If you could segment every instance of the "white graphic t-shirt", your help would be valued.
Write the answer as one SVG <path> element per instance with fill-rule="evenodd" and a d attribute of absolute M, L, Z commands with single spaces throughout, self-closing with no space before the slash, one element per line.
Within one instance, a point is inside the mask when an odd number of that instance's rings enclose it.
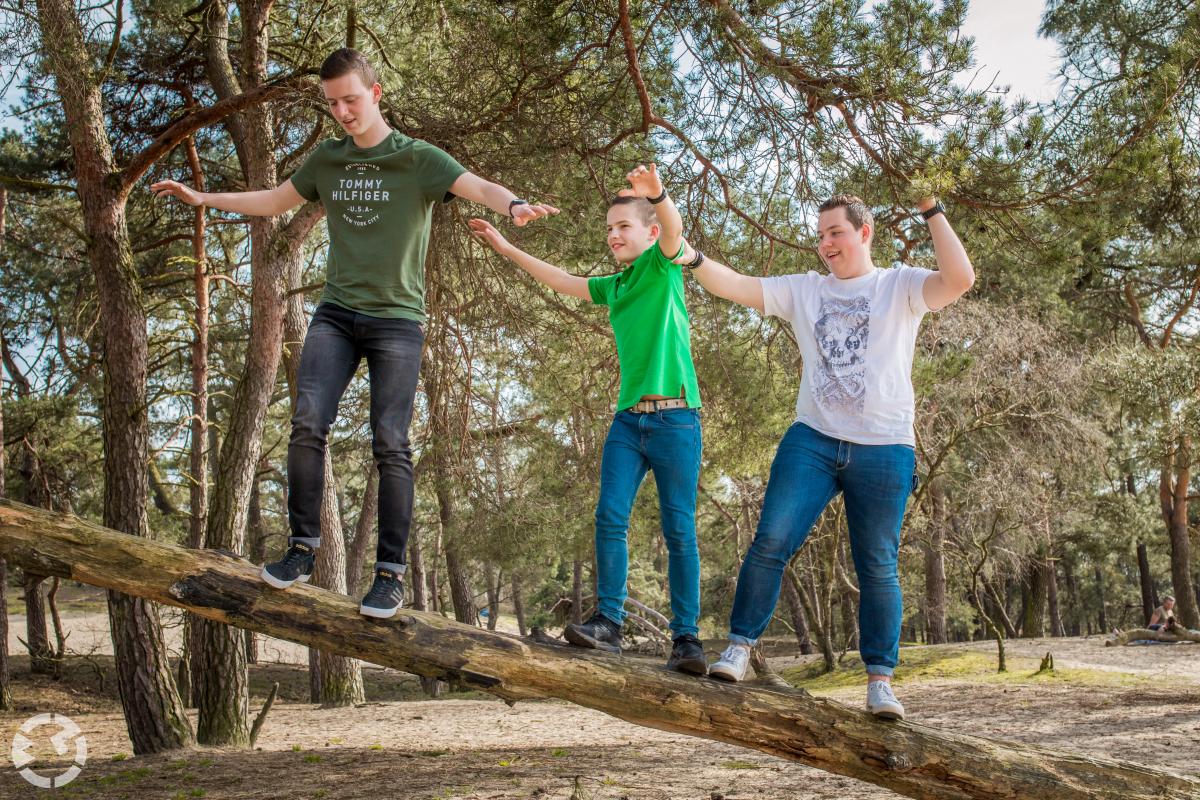
<path fill-rule="evenodd" d="M 923 284 L 933 271 L 903 266 L 885 269 L 876 268 L 866 275 L 846 280 L 814 272 L 762 279 L 765 312 L 791 322 L 801 352 L 803 369 L 797 404 L 797 420 L 828 436 L 860 444 L 914 444 L 913 423 L 915 404 L 911 378 L 916 336 L 922 317 L 930 310 L 923 299 Z"/>

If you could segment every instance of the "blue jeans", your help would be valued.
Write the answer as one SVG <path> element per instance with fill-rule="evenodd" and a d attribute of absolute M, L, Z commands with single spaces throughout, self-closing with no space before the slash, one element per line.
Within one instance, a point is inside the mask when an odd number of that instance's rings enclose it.
<path fill-rule="evenodd" d="M 418 379 L 424 334 L 422 326 L 413 320 L 372 317 L 328 303 L 319 306 L 312 318 L 303 347 L 297 378 L 297 395 L 288 450 L 288 513 L 292 538 L 319 547 L 321 532 L 321 509 L 324 486 L 326 442 L 341 398 L 364 355 L 367 361 L 370 386 L 370 418 L 373 452 L 380 478 L 379 487 L 377 566 L 404 572 L 414 496 L 412 459 L 408 434 Z"/>
<path fill-rule="evenodd" d="M 673 618 L 670 627 L 674 636 L 698 633 L 700 568 L 695 526 L 695 506 L 702 448 L 700 415 L 696 409 L 671 409 L 651 413 L 619 412 L 615 415 L 603 448 L 599 502 L 596 509 L 595 545 L 597 561 L 598 610 L 616 623 L 624 623 L 628 565 L 627 528 L 636 495 L 648 469 L 653 471 L 659 495 L 661 529 L 668 547 L 668 580 Z"/>
<path fill-rule="evenodd" d="M 902 599 L 897 570 L 898 546 L 907 501 L 916 484 L 914 448 L 906 445 L 862 445 L 831 438 L 800 422 L 791 425 L 776 451 L 756 536 L 741 566 L 730 623 L 730 641 L 753 645 L 769 624 L 778 600 L 784 568 L 803 544 L 820 514 L 839 491 L 843 493 L 853 561 L 859 582 L 860 653 L 869 674 L 891 675 L 897 664 L 902 615 Z"/>

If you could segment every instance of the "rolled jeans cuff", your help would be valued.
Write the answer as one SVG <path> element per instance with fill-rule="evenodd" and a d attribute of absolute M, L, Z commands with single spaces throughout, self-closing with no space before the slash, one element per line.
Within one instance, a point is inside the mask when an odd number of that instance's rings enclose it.
<path fill-rule="evenodd" d="M 757 640 L 731 633 L 728 638 L 731 643 L 744 645 L 748 647 L 752 648 L 756 645 Z"/>
<path fill-rule="evenodd" d="M 872 675 L 893 676 L 894 672 L 894 668 L 882 665 L 876 665 L 868 664 L 866 667 L 866 671 L 868 675 Z"/>
<path fill-rule="evenodd" d="M 303 543 L 315 549 L 319 548 L 321 543 L 321 537 L 295 537 L 293 536 L 288 539 L 289 546 L 296 543 Z"/>
<path fill-rule="evenodd" d="M 390 570 L 394 572 L 399 576 L 406 574 L 407 569 L 407 565 L 400 563 L 376 561 L 374 567 L 375 570 L 384 569 Z"/>

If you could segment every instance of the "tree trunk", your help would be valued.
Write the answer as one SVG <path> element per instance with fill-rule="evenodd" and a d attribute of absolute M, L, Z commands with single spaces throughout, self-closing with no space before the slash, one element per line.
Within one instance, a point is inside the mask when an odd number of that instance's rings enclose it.
<path fill-rule="evenodd" d="M 485 561 L 485 575 L 488 610 L 487 630 L 495 632 L 499 616 L 500 581 L 502 576 L 502 570 L 498 570 L 492 562 Z"/>
<path fill-rule="evenodd" d="M 583 623 L 583 581 L 582 577 L 583 569 L 583 562 L 579 559 L 573 560 L 572 579 L 572 590 L 571 621 L 576 624 Z"/>
<path fill-rule="evenodd" d="M 29 654 L 31 672 L 35 674 L 53 674 L 55 669 L 54 654 L 49 642 L 45 597 L 43 590 L 45 576 L 25 572 L 23 583 L 23 590 L 26 613 L 26 646 Z"/>
<path fill-rule="evenodd" d="M 1147 545 L 1139 540 L 1136 547 L 1143 615 L 1143 624 L 1148 625 L 1150 620 L 1157 605 L 1152 577 L 1149 566 Z"/>
<path fill-rule="evenodd" d="M 800 599 L 811 628 L 814 633 L 823 658 L 825 672 L 832 672 L 836 666 L 836 656 L 834 650 L 831 631 L 832 625 L 827 616 L 821 613 L 815 594 L 810 594 L 800 580 L 793 565 L 785 569 L 785 579 L 791 583 L 794 590 Z"/>
<path fill-rule="evenodd" d="M 807 619 L 800 596 L 789 576 L 782 581 L 782 594 L 790 614 L 800 653 L 806 655 L 813 653 L 814 651 Z"/>
<path fill-rule="evenodd" d="M 929 644 L 942 644 L 947 641 L 946 626 L 946 582 L 944 552 L 944 528 L 945 504 L 941 477 L 932 479 L 929 489 L 930 507 L 929 537 L 924 546 L 925 580 L 925 606 L 927 638 Z"/>
<path fill-rule="evenodd" d="M 1066 635 L 1060 610 L 1057 575 L 1057 560 L 1048 557 L 1044 565 L 1047 593 L 1047 603 L 1050 626 L 1050 635 L 1056 637 L 1062 637 Z"/>
<path fill-rule="evenodd" d="M 520 580 L 518 573 L 514 571 L 510 576 L 510 588 L 513 606 L 519 631 L 521 636 L 528 635 L 525 613 L 524 602 Z"/>
<path fill-rule="evenodd" d="M 363 568 L 369 547 L 374 541 L 378 515 L 378 496 L 379 478 L 378 467 L 372 459 L 367 469 L 367 478 L 353 538 L 346 557 L 346 579 L 347 591 L 350 596 L 357 596 L 363 591 Z M 424 596 L 424 586 L 418 588 L 418 582 L 424 579 L 423 571 L 418 565 L 420 558 L 419 547 L 412 544 L 417 538 L 414 532 L 410 537 L 410 551 L 408 581 L 413 590 L 414 604 L 418 593 Z M 421 610 L 426 610 L 422 599 Z"/>
<path fill-rule="evenodd" d="M 268 534 L 262 515 L 261 481 L 256 476 L 251 485 L 251 495 L 249 500 L 247 529 L 249 537 L 247 549 L 248 558 L 252 564 L 264 564 Z M 246 631 L 246 656 L 248 664 L 257 664 L 259 652 L 257 635 L 252 631 Z M 260 461 L 260 467 L 264 466 L 264 461 Z"/>
<path fill-rule="evenodd" d="M 1106 612 L 1106 603 L 1102 567 L 1098 563 L 1095 567 L 1095 576 L 1099 608 L 1098 619 L 1100 631 L 1106 634 L 1110 629 Z"/>
<path fill-rule="evenodd" d="M 1067 586 L 1070 624 L 1067 629 L 1069 636 L 1080 636 L 1082 631 L 1081 619 L 1082 613 L 1077 582 L 1074 572 L 1072 560 L 1065 557 L 1062 561 L 1064 576 Z"/>
<path fill-rule="evenodd" d="M 1188 518 L 1188 495 L 1190 484 L 1190 436 L 1181 436 L 1174 451 L 1160 472 L 1160 508 L 1166 527 L 1171 550 L 1170 554 L 1173 594 L 1176 599 L 1175 613 L 1181 624 L 1190 629 L 1200 628 L 1200 609 L 1191 579 L 1190 548 Z"/>
<path fill-rule="evenodd" d="M 1041 638 L 1045 636 L 1045 614 L 1047 595 L 1045 568 L 1045 557 L 1039 553 L 1027 564 L 1022 584 L 1023 606 L 1021 624 L 1021 637 L 1026 638 Z"/>
<path fill-rule="evenodd" d="M 10 671 L 8 645 L 7 562 L 0 557 L 0 711 L 12 710 L 13 704 L 10 685 Z M 0 380 L 0 499 L 6 497 L 4 433 L 3 418 L 3 386 Z M 0 184 L 0 254 L 4 251 L 7 188 Z M 0 329 L 0 350 L 3 350 L 3 331 Z"/>
<path fill-rule="evenodd" d="M 91 66 L 91 54 L 72 0 L 38 0 L 37 14 L 43 52 L 63 107 L 73 156 L 77 195 L 83 212 L 89 262 L 96 280 L 103 346 L 103 395 L 101 403 L 104 453 L 104 523 L 110 528 L 141 536 L 148 534 L 146 465 L 148 461 L 147 372 L 147 328 L 139 281 L 128 238 L 124 204 L 132 183 L 120 180 L 106 131 L 101 90 Z M 110 592 L 107 597 L 119 692 L 134 753 L 145 754 L 187 746 L 193 742 L 192 730 L 174 684 L 156 608 L 145 601 Z"/>
<path fill-rule="evenodd" d="M 424 557 L 420 543 L 420 535 L 415 525 L 410 533 L 408 545 L 408 575 L 412 593 L 412 607 L 422 611 L 431 611 L 430 605 Z"/>
<path fill-rule="evenodd" d="M 907 796 L 940 800 L 1054 797 L 1058 800 L 1182 800 L 1200 795 L 1200 779 L 1159 771 L 1140 763 L 1122 762 L 954 733 L 903 722 L 881 724 L 859 710 L 800 692 L 695 680 L 634 659 L 536 643 L 451 622 L 441 616 L 410 610 L 385 623 L 360 616 L 354 600 L 313 587 L 301 592 L 275 592 L 264 589 L 255 565 L 212 550 L 193 551 L 150 539 L 119 534 L 79 519 L 0 501 L 0 556 L 26 568 L 35 563 L 50 573 L 184 607 L 225 624 L 232 624 L 396 669 L 445 679 L 492 693 L 508 701 L 551 697 L 567 700 L 638 724 L 747 747 L 888 788 Z"/>

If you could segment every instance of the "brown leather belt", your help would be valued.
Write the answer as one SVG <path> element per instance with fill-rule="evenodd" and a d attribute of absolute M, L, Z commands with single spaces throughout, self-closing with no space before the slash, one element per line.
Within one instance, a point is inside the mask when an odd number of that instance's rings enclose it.
<path fill-rule="evenodd" d="M 669 398 L 671 399 L 651 400 L 644 400 L 640 401 L 627 410 L 637 413 L 652 413 L 663 410 L 671 409 L 684 408 L 688 408 L 688 401 L 684 398 Z"/>

